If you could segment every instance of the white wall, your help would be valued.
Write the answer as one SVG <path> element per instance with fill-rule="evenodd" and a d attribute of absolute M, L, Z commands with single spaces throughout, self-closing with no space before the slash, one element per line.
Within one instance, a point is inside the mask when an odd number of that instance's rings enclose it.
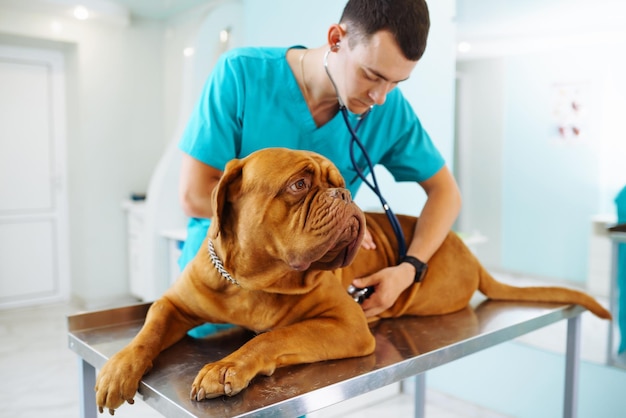
<path fill-rule="evenodd" d="M 489 268 L 501 267 L 502 179 L 502 164 L 503 146 L 502 139 L 504 126 L 503 61 L 498 58 L 457 63 L 457 98 L 459 111 L 457 115 L 457 163 L 455 171 L 463 196 L 463 204 L 458 223 L 460 229 L 469 234 L 478 233 L 489 238 L 476 249 L 482 263 Z"/>
<path fill-rule="evenodd" d="M 207 0 L 206 4 L 198 6 L 182 14 L 175 16 L 164 22 L 163 31 L 161 35 L 163 37 L 162 60 L 161 64 L 164 74 L 162 87 L 164 92 L 163 113 L 163 128 L 168 141 L 176 140 L 180 134 L 184 124 L 192 110 L 192 106 L 200 92 L 199 85 L 203 83 L 196 79 L 205 77 L 205 73 L 197 74 L 199 65 L 189 65 L 191 61 L 198 60 L 198 56 L 210 49 L 206 44 L 204 50 L 195 50 L 195 55 L 185 56 L 182 52 L 188 47 L 197 47 L 199 31 L 208 14 L 221 4 L 229 3 L 229 0 Z M 212 65 L 213 61 L 212 57 L 200 57 L 200 60 L 209 60 L 208 65 Z M 187 98 L 186 94 L 192 96 Z"/>
<path fill-rule="evenodd" d="M 626 152 L 626 145 L 619 125 L 626 110 L 626 91 L 624 83 L 626 32 L 623 23 L 626 3 L 603 0 L 593 3 L 573 1 L 566 6 L 557 1 L 534 2 L 459 0 L 459 40 L 471 42 L 471 51 L 459 55 L 460 82 L 472 97 L 471 102 L 466 102 L 461 91 L 462 107 L 469 122 L 461 126 L 463 155 L 459 178 L 465 200 L 461 217 L 463 228 L 480 230 L 490 241 L 479 248 L 481 259 L 490 267 L 539 277 L 585 282 L 587 278 L 591 218 L 596 214 L 615 211 L 613 199 L 626 182 L 626 170 L 620 160 Z M 555 112 L 555 87 L 569 84 L 583 87 L 586 96 L 583 100 L 585 118 L 584 135 L 578 140 L 559 138 Z"/>

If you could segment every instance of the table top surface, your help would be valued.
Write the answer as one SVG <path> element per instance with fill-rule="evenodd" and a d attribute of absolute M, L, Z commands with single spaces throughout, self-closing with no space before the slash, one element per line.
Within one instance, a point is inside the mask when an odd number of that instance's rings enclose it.
<path fill-rule="evenodd" d="M 515 303 L 486 300 L 478 292 L 466 309 L 452 314 L 426 317 L 407 317 L 380 321 L 371 327 L 377 343 L 375 353 L 365 357 L 336 360 L 279 368 L 271 377 L 261 376 L 254 379 L 248 388 L 233 398 L 224 397 L 198 402 L 189 399 L 191 383 L 204 364 L 218 360 L 235 350 L 255 335 L 250 332 L 236 327 L 202 339 L 185 338 L 166 350 L 157 358 L 151 371 L 144 376 L 139 389 L 144 401 L 167 417 L 237 417 L 241 416 L 270 417 L 292 417 L 302 415 L 404 379 L 559 321 L 577 316 L 585 310 L 581 307 L 547 303 Z M 141 304 L 116 309 L 73 315 L 68 318 L 70 348 L 91 365 L 99 369 L 107 359 L 131 341 L 141 327 L 150 304 Z"/>

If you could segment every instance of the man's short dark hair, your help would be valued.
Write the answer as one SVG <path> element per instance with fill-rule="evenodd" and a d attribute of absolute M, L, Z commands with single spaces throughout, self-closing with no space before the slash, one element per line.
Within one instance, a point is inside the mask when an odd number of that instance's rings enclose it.
<path fill-rule="evenodd" d="M 339 23 L 346 23 L 350 41 L 349 45 L 352 49 L 358 42 L 367 42 L 373 34 L 382 30 L 387 30 L 393 35 L 405 58 L 414 61 L 419 60 L 425 51 L 430 24 L 428 8 L 425 0 L 349 0 L 344 9 Z"/>

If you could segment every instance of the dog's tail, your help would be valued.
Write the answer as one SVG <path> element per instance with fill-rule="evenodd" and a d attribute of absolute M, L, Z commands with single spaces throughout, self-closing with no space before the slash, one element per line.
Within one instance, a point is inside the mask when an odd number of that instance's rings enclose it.
<path fill-rule="evenodd" d="M 489 298 L 494 300 L 513 301 L 546 302 L 576 304 L 583 306 L 597 316 L 604 319 L 612 319 L 611 313 L 599 304 L 594 298 L 583 292 L 577 290 L 561 287 L 518 287 L 509 285 L 499 282 L 484 269 L 481 266 L 479 290 Z"/>

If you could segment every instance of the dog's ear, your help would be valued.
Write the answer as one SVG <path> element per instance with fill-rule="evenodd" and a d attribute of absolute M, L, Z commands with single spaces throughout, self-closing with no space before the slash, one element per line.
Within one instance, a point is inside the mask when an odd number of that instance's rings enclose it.
<path fill-rule="evenodd" d="M 216 238 L 218 235 L 226 233 L 231 229 L 231 203 L 239 194 L 241 190 L 243 165 L 243 161 L 235 159 L 230 161 L 226 166 L 223 175 L 214 189 L 212 195 L 212 204 L 214 211 L 211 223 L 212 238 Z"/>

